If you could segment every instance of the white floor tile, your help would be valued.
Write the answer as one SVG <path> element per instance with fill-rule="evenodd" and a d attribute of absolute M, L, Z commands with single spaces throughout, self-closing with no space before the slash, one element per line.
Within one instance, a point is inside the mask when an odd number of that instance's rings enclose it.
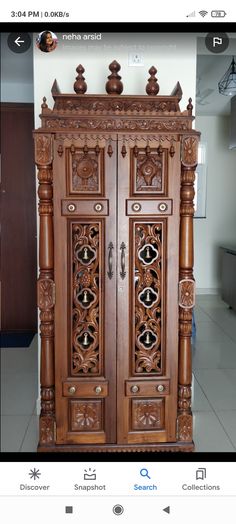
<path fill-rule="evenodd" d="M 12 416 L 2 416 L 1 421 L 1 452 L 17 452 L 19 451 L 27 429 L 30 420 L 30 416 L 23 416 L 16 415 Z"/>
<path fill-rule="evenodd" d="M 23 442 L 20 451 L 23 452 L 36 452 L 37 450 L 38 441 L 39 435 L 39 428 L 38 430 L 39 422 L 39 417 L 34 415 L 33 415 L 30 420 L 30 424 L 29 425 Z"/>
<path fill-rule="evenodd" d="M 207 322 L 205 321 L 201 322 L 201 321 L 196 323 L 196 335 L 195 344 L 199 342 L 215 342 L 219 340 L 225 341 L 229 340 L 229 338 L 225 332 L 218 326 L 218 324 L 210 320 Z"/>
<path fill-rule="evenodd" d="M 207 399 L 197 381 L 195 377 L 193 375 L 192 384 L 192 409 L 194 412 L 197 411 L 211 411 L 212 409 Z"/>
<path fill-rule="evenodd" d="M 214 410 L 232 410 L 236 409 L 236 370 L 222 369 L 198 369 L 194 371 L 194 373 L 197 379 L 207 398 L 212 406 Z"/>
<path fill-rule="evenodd" d="M 1 386 L 1 397 L 2 415 L 32 415 L 35 408 L 35 404 L 38 393 L 38 384 L 37 386 L 38 377 L 36 373 L 11 373 L 2 375 Z"/>
<path fill-rule="evenodd" d="M 38 358 L 37 337 L 35 336 L 29 348 L 6 348 L 1 350 L 1 374 L 10 373 L 21 373 L 32 372 L 37 373 L 38 365 Z"/>
<path fill-rule="evenodd" d="M 225 302 L 223 301 L 219 295 L 197 295 L 196 298 L 196 302 L 201 308 L 206 309 L 213 306 L 213 307 L 226 308 L 227 306 Z"/>
<path fill-rule="evenodd" d="M 197 412 L 193 414 L 194 426 L 194 432 L 195 452 L 234 452 L 235 450 L 233 446 L 219 421 L 216 415 L 212 412 Z"/>
<path fill-rule="evenodd" d="M 232 442 L 236 451 L 236 410 L 233 410 L 229 411 L 219 411 L 216 413 L 225 429 L 225 431 L 228 435 Z"/>
<path fill-rule="evenodd" d="M 226 369 L 232 368 L 236 369 L 236 344 L 232 340 L 228 338 L 224 340 L 221 339 L 217 341 L 211 342 L 200 342 L 196 340 L 194 343 L 192 353 L 192 359 L 193 369 L 202 369 L 206 368 L 211 369 L 215 369 L 219 368 Z"/>
<path fill-rule="evenodd" d="M 235 343 L 236 345 L 236 316 L 235 314 L 235 318 L 229 318 L 221 321 L 220 325 L 221 327 L 224 331 Z"/>
<path fill-rule="evenodd" d="M 201 308 L 199 306 L 195 306 L 194 308 L 194 312 L 195 322 L 204 321 L 208 321 L 208 323 L 210 319 L 208 314 Z"/>

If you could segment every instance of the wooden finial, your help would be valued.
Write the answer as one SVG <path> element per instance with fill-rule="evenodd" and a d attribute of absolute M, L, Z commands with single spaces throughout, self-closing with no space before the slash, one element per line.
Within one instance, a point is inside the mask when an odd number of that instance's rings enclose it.
<path fill-rule="evenodd" d="M 52 86 L 51 90 L 52 96 L 60 94 L 60 89 L 56 79 L 55 79 Z"/>
<path fill-rule="evenodd" d="M 183 93 L 182 88 L 179 82 L 180 81 L 178 81 L 175 86 L 173 90 L 170 95 L 171 96 L 176 96 L 178 97 L 178 101 L 180 101 L 182 98 Z"/>
<path fill-rule="evenodd" d="M 46 99 L 47 101 L 46 97 L 43 97 L 43 103 L 41 104 L 42 112 L 44 109 L 48 109 L 48 105 L 46 103 Z"/>
<path fill-rule="evenodd" d="M 155 76 L 157 72 L 157 70 L 153 65 L 149 70 L 150 78 L 148 79 L 148 83 L 146 86 L 146 93 L 149 95 L 157 95 L 159 91 L 159 84 L 157 83 L 157 79 Z"/>
<path fill-rule="evenodd" d="M 83 66 L 80 63 L 76 69 L 76 71 L 78 74 L 77 78 L 76 76 L 76 81 L 74 84 L 74 90 L 76 93 L 77 94 L 83 94 L 85 93 L 87 89 L 87 85 L 84 78 L 83 74 L 85 70 Z"/>
<path fill-rule="evenodd" d="M 193 106 L 192 103 L 192 98 L 190 98 L 189 97 L 188 102 L 187 108 L 189 115 L 192 115 Z"/>
<path fill-rule="evenodd" d="M 121 94 L 123 90 L 123 84 L 121 81 L 121 77 L 118 73 L 118 72 L 121 68 L 120 64 L 115 60 L 109 65 L 110 72 L 112 73 L 108 76 L 108 80 L 106 83 L 106 90 L 108 94 L 117 95 Z"/>

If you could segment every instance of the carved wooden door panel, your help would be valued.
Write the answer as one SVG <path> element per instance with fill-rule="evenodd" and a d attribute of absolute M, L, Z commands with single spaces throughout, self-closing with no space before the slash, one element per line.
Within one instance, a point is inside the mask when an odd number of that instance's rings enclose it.
<path fill-rule="evenodd" d="M 116 271 L 114 254 L 116 250 L 116 141 L 95 140 L 85 137 L 72 141 L 68 139 L 61 143 L 55 140 L 54 163 L 54 196 L 55 274 L 56 294 L 55 323 L 56 421 L 57 429 L 57 443 L 86 444 L 116 443 Z"/>
<path fill-rule="evenodd" d="M 119 142 L 118 153 L 118 241 L 119 263 L 117 275 L 118 279 L 117 344 L 117 427 L 118 443 L 129 444 L 176 441 L 177 382 L 178 368 L 178 274 L 179 240 L 179 207 L 180 159 L 179 144 L 174 137 L 161 137 L 158 143 L 158 137 L 145 137 L 137 141 L 125 138 Z"/>

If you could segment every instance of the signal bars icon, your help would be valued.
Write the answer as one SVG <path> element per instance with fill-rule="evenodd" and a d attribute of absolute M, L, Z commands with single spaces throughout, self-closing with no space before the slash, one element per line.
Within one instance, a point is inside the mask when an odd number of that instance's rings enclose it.
<path fill-rule="evenodd" d="M 194 11 L 189 14 L 185 16 L 187 17 L 195 17 L 196 16 L 196 12 Z"/>

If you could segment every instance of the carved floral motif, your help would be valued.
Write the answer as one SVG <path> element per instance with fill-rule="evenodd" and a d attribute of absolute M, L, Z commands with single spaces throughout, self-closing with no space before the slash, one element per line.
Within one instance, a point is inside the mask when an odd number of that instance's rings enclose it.
<path fill-rule="evenodd" d="M 166 120 L 161 121 L 159 120 L 149 120 L 121 119 L 123 120 L 115 119 L 109 119 L 111 120 L 91 118 L 80 120 L 77 118 L 60 118 L 47 119 L 46 117 L 44 124 L 47 129 L 61 129 L 65 128 L 78 129 L 99 130 L 118 131 L 150 131 L 171 132 L 186 131 L 191 127 L 191 122 L 185 119 L 181 120 L 172 120 L 174 121 Z"/>
<path fill-rule="evenodd" d="M 194 280 L 190 279 L 184 279 L 179 282 L 179 306 L 183 308 L 193 308 L 195 303 L 195 284 Z"/>
<path fill-rule="evenodd" d="M 179 385 L 178 388 L 178 408 L 181 410 L 189 410 L 191 406 L 191 386 L 187 386 Z"/>
<path fill-rule="evenodd" d="M 198 150 L 198 140 L 196 137 L 190 136 L 189 137 L 185 137 L 183 138 L 182 147 L 182 161 L 183 165 L 188 166 L 194 166 L 197 164 Z"/>
<path fill-rule="evenodd" d="M 40 423 L 40 444 L 43 445 L 49 445 L 53 443 L 54 441 L 54 421 L 52 417 L 50 416 L 42 416 L 41 415 L 39 425 Z"/>
<path fill-rule="evenodd" d="M 53 307 L 55 304 L 55 284 L 53 280 L 51 279 L 44 279 L 40 278 L 38 281 L 38 307 L 43 310 L 49 309 Z"/>
<path fill-rule="evenodd" d="M 73 268 L 73 323 L 72 344 L 73 348 L 72 353 L 72 375 L 89 373 L 94 375 L 99 373 L 99 356 L 100 342 L 99 338 L 101 319 L 102 304 L 99 295 L 100 291 L 101 269 L 99 266 L 100 232 L 100 224 L 96 223 L 89 224 L 81 223 L 72 224 L 72 246 Z"/>
<path fill-rule="evenodd" d="M 178 417 L 178 440 L 181 441 L 192 441 L 192 415 L 190 414 L 180 414 Z"/>
<path fill-rule="evenodd" d="M 134 430 L 141 429 L 139 430 L 161 429 L 163 426 L 163 400 L 156 400 L 152 401 L 146 400 L 132 400 L 132 429 Z"/>
<path fill-rule="evenodd" d="M 162 170 L 162 159 L 159 159 L 157 154 L 153 154 L 149 156 L 139 154 L 137 159 L 136 170 L 136 191 L 142 192 L 151 191 L 160 191 L 162 188 L 162 179 L 163 175 Z"/>
<path fill-rule="evenodd" d="M 47 135 L 39 134 L 35 136 L 35 160 L 38 165 L 47 165 L 51 163 L 53 158 L 52 151 L 52 139 L 51 135 Z"/>
<path fill-rule="evenodd" d="M 150 224 L 134 223 L 135 259 L 135 268 L 134 283 L 135 303 L 134 350 L 134 373 L 152 373 L 161 371 L 161 319 L 162 315 L 161 308 L 161 270 L 162 234 L 162 226 L 158 223 Z"/>
<path fill-rule="evenodd" d="M 99 192 L 99 182 L 98 161 L 94 153 L 89 155 L 87 154 L 85 155 L 80 153 L 73 155 L 72 164 L 72 187 L 73 191 L 84 193 L 91 192 Z"/>
<path fill-rule="evenodd" d="M 102 429 L 102 417 L 101 413 L 102 401 L 101 400 L 92 402 L 82 401 L 71 401 L 71 431 L 96 431 Z"/>
<path fill-rule="evenodd" d="M 57 97 L 54 110 L 67 110 L 72 111 L 94 113 L 98 114 L 104 112 L 104 111 L 113 113 L 115 112 L 124 114 L 128 111 L 139 114 L 152 112 L 156 113 L 158 112 L 163 113 L 173 111 L 179 114 L 179 103 L 175 100 L 160 100 L 152 100 L 144 99 L 139 101 L 127 100 L 121 100 L 120 98 L 113 96 L 112 99 L 107 97 L 102 100 L 95 100 L 86 95 L 86 99 L 81 97 L 79 98 L 73 98 L 65 100 L 62 98 Z"/>

